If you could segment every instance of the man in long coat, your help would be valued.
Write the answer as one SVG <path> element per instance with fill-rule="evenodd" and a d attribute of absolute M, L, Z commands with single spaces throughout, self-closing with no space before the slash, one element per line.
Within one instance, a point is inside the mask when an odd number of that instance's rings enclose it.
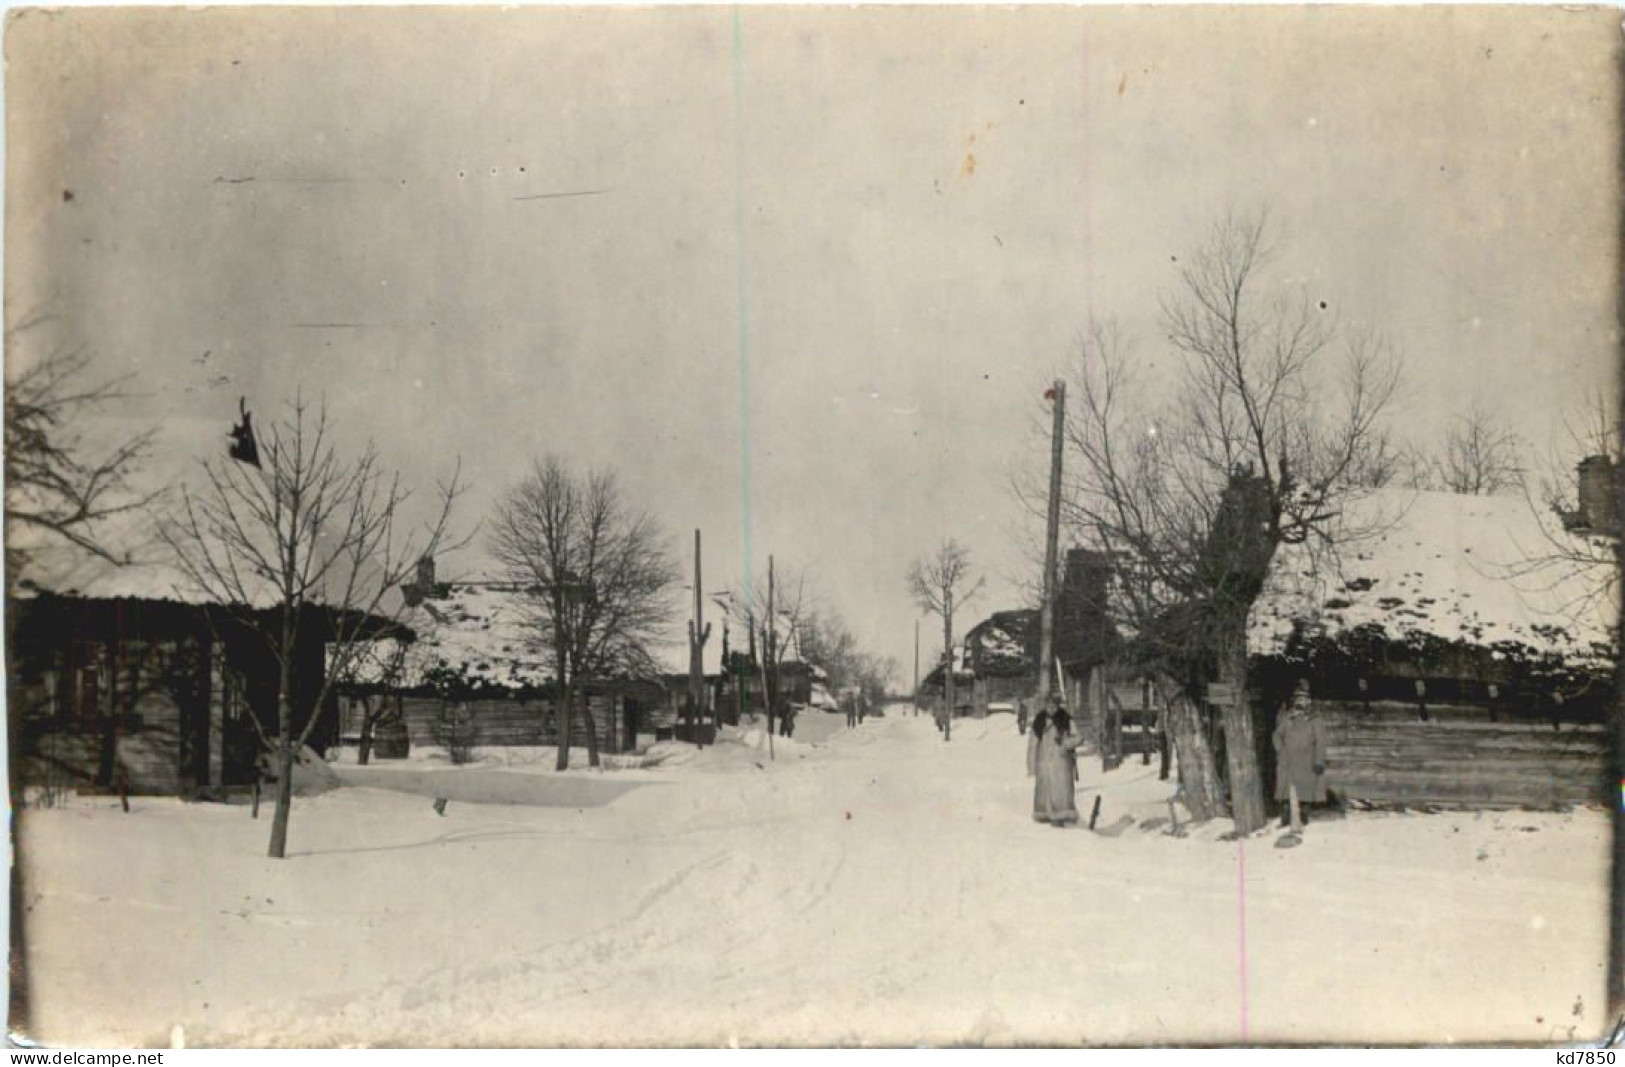
<path fill-rule="evenodd" d="M 1288 801 L 1291 788 L 1295 786 L 1299 803 L 1320 803 L 1327 800 L 1325 777 L 1327 755 L 1324 731 L 1312 712 L 1309 683 L 1301 680 L 1295 689 L 1291 705 L 1282 716 L 1274 732 L 1273 741 L 1276 754 L 1276 799 L 1284 803 Z"/>

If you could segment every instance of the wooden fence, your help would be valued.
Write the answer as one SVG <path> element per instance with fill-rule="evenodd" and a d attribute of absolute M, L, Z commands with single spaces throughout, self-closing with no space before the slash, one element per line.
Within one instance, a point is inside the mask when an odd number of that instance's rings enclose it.
<path fill-rule="evenodd" d="M 1607 803 L 1610 798 L 1610 733 L 1604 725 L 1511 719 L 1482 707 L 1428 707 L 1426 720 L 1417 704 L 1316 702 L 1315 709 L 1328 736 L 1327 788 L 1340 797 L 1377 803 L 1445 806 L 1558 808 L 1581 803 Z"/>

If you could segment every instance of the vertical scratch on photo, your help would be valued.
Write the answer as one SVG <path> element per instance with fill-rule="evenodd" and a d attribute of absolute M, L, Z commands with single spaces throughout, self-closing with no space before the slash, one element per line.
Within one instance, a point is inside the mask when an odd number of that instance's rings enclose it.
<path fill-rule="evenodd" d="M 1080 262 L 1084 275 L 1084 307 L 1087 330 L 1092 329 L 1095 321 L 1095 309 L 1092 267 L 1092 156 L 1090 151 L 1091 69 L 1088 33 L 1085 29 L 1080 35 L 1080 64 L 1079 77 L 1081 89 L 1080 132 L 1083 149 L 1082 167 L 1079 173 L 1081 198 L 1081 235 Z"/>
<path fill-rule="evenodd" d="M 739 365 L 740 469 L 742 558 L 742 578 L 747 590 L 754 559 L 752 533 L 750 378 L 747 260 L 745 234 L 745 131 L 743 101 L 742 33 L 740 11 L 737 6 L 732 9 L 732 72 L 735 118 L 737 305 L 737 345 Z"/>
<path fill-rule="evenodd" d="M 1240 1041 L 1245 1044 L 1249 1039 L 1248 959 L 1247 952 L 1245 838 L 1238 838 L 1238 972 Z"/>

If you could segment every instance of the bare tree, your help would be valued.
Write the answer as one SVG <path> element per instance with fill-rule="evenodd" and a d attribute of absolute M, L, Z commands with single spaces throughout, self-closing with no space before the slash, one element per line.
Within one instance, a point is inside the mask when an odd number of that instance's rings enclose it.
<path fill-rule="evenodd" d="M 901 671 L 895 660 L 874 655 L 865 651 L 860 640 L 839 613 L 827 606 L 813 613 L 802 632 L 801 645 L 804 657 L 825 670 L 831 690 L 857 688 L 870 703 L 877 703 L 884 697 L 887 686 Z"/>
<path fill-rule="evenodd" d="M 125 562 L 125 555 L 104 544 L 95 529 L 99 521 L 146 507 L 159 494 L 134 489 L 131 476 L 149 452 L 154 430 L 121 437 L 97 449 L 86 442 L 86 424 L 99 410 L 127 398 L 128 377 L 97 381 L 91 378 L 92 359 L 82 353 L 56 350 L 19 370 L 16 350 L 21 338 L 44 323 L 44 316 L 33 316 L 6 330 L 8 374 L 5 385 L 5 516 L 8 527 L 30 529 L 75 546 L 113 563 Z M 17 560 L 8 534 L 8 554 Z"/>
<path fill-rule="evenodd" d="M 291 806 L 294 759 L 315 729 L 334 683 L 353 674 L 355 658 L 370 654 L 374 641 L 405 608 L 395 589 L 407 579 L 421 556 L 434 554 L 446 541 L 453 504 L 461 491 L 458 473 L 440 487 L 419 528 L 406 517 L 412 496 L 397 473 L 386 472 L 375 448 L 368 443 L 352 461 L 340 456 L 324 405 L 314 411 L 298 396 L 256 450 L 263 463 L 257 469 L 240 462 L 203 460 L 203 484 L 196 492 L 183 487 L 180 515 L 161 524 L 160 533 L 190 584 L 267 644 L 278 666 L 276 736 L 270 737 L 254 716 L 249 716 L 271 754 L 277 779 L 277 798 L 268 855 L 284 857 Z M 314 655 L 325 665 L 316 691 L 296 685 L 297 667 Z"/>
<path fill-rule="evenodd" d="M 909 593 L 922 611 L 938 615 L 943 621 L 944 677 L 944 700 L 941 727 L 945 740 L 951 739 L 951 726 L 954 704 L 953 621 L 955 611 L 975 597 L 984 586 L 983 578 L 973 577 L 968 550 L 949 537 L 932 553 L 919 559 L 911 566 L 907 579 Z"/>
<path fill-rule="evenodd" d="M 336 685 L 353 689 L 353 711 L 359 714 L 357 765 L 368 766 L 380 729 L 405 725 L 405 714 L 399 694 L 394 691 L 410 679 L 410 644 L 403 640 L 390 638 L 366 643 L 368 647 L 347 658 L 340 671 L 334 671 Z M 419 641 L 424 637 L 421 622 L 415 622 L 413 628 Z"/>
<path fill-rule="evenodd" d="M 1341 334 L 1324 320 L 1323 309 L 1300 294 L 1284 296 L 1265 282 L 1271 257 L 1266 216 L 1225 218 L 1180 272 L 1180 289 L 1162 302 L 1162 320 L 1178 359 L 1179 377 L 1172 387 L 1158 382 L 1160 401 L 1140 391 L 1128 345 L 1114 326 L 1100 326 L 1080 345 L 1075 406 L 1066 431 L 1075 460 L 1063 510 L 1069 523 L 1113 564 L 1115 606 L 1144 656 L 1197 707 L 1205 701 L 1207 682 L 1220 675 L 1237 684 L 1237 700 L 1222 707 L 1232 814 L 1239 832 L 1250 833 L 1266 821 L 1252 715 L 1242 695 L 1246 682 L 1245 619 L 1277 544 L 1307 541 L 1331 549 L 1341 500 L 1392 477 L 1400 460 L 1382 421 L 1398 383 L 1398 361 L 1385 343 L 1365 333 Z M 1211 793 L 1199 731 L 1182 711 L 1181 778 L 1189 799 L 1201 807 Z M 1337 538 L 1369 535 L 1337 522 Z"/>
<path fill-rule="evenodd" d="M 750 639 L 759 656 L 758 666 L 762 673 L 769 736 L 774 733 L 776 719 L 783 713 L 780 668 L 787 656 L 806 657 L 805 644 L 817 612 L 806 569 L 775 567 L 771 573 L 752 580 L 744 598 Z"/>
<path fill-rule="evenodd" d="M 1524 472 L 1521 438 L 1475 399 L 1466 412 L 1453 418 L 1445 434 L 1440 453 L 1433 463 L 1428 486 L 1460 494 L 1493 495 L 1519 491 L 1523 486 Z"/>
<path fill-rule="evenodd" d="M 568 768 L 574 698 L 581 697 L 590 766 L 599 765 L 596 732 L 585 687 L 612 674 L 648 672 L 656 668 L 651 648 L 658 644 L 676 614 L 672 594 L 682 577 L 657 520 L 628 504 L 612 471 L 572 472 L 558 456 L 541 461 L 499 502 L 491 527 L 490 550 L 515 580 L 534 590 L 531 600 L 541 641 L 553 656 L 560 694 L 557 770 Z"/>
<path fill-rule="evenodd" d="M 894 692 L 897 684 L 903 674 L 902 665 L 894 656 L 873 657 L 865 684 L 874 687 L 871 696 L 871 702 L 877 705 Z"/>
<path fill-rule="evenodd" d="M 855 683 L 862 668 L 862 655 L 857 638 L 837 612 L 825 606 L 812 614 L 803 629 L 800 644 L 805 659 L 820 666 L 827 673 L 831 689 L 837 689 Z"/>
<path fill-rule="evenodd" d="M 1553 448 L 1542 464 L 1538 476 L 1524 481 L 1525 499 L 1538 520 L 1541 533 L 1538 543 L 1521 546 L 1523 558 L 1501 569 L 1505 577 L 1523 586 L 1562 587 L 1568 595 L 1561 608 L 1567 617 L 1600 610 L 1616 617 L 1621 599 L 1620 505 L 1625 496 L 1625 463 L 1620 424 L 1607 397 L 1599 393 L 1565 419 L 1566 439 Z M 1580 489 L 1580 467 L 1595 465 L 1591 473 L 1603 491 L 1601 504 L 1611 514 L 1593 515 Z"/>

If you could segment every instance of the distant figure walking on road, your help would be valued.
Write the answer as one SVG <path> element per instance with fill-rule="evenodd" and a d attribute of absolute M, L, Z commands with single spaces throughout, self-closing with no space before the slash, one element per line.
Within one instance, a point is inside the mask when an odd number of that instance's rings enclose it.
<path fill-rule="evenodd" d="M 844 698 L 846 720 L 846 724 L 849 729 L 856 727 L 859 721 L 858 716 L 856 699 L 853 696 L 849 695 Z"/>
<path fill-rule="evenodd" d="M 1033 723 L 1028 748 L 1029 773 L 1035 777 L 1034 820 L 1062 827 L 1077 822 L 1079 817 L 1075 802 L 1075 752 L 1082 740 L 1070 732 L 1070 716 L 1064 711 L 1049 712 L 1041 711 Z"/>

